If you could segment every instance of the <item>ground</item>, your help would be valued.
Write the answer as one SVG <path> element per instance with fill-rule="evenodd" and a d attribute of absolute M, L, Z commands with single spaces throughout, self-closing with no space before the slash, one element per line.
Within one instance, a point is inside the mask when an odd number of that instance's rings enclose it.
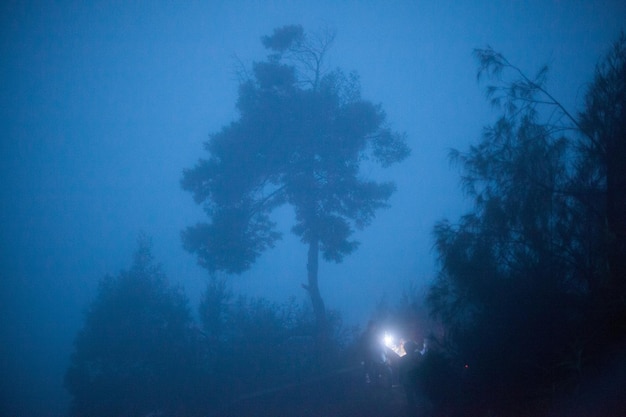
<path fill-rule="evenodd" d="M 287 386 L 270 389 L 240 399 L 221 411 L 215 416 L 254 416 L 291 417 L 295 416 L 308 417 L 346 417 L 350 416 L 373 417 L 403 417 L 425 415 L 426 410 L 425 401 L 420 401 L 417 409 L 409 412 L 404 390 L 401 385 L 394 384 L 390 387 L 384 387 L 374 383 L 366 384 L 361 368 L 352 368 Z"/>

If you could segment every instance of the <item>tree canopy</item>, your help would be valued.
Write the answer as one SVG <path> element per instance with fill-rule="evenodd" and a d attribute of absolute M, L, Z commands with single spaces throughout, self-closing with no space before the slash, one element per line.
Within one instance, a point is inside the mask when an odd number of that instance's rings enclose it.
<path fill-rule="evenodd" d="M 318 253 L 326 260 L 339 262 L 359 246 L 352 237 L 354 230 L 369 225 L 377 209 L 385 206 L 395 187 L 389 182 L 381 183 L 365 178 L 360 168 L 365 159 L 385 167 L 402 160 L 409 154 L 404 135 L 393 131 L 388 124 L 382 107 L 362 98 L 357 74 L 325 70 L 324 59 L 335 35 L 329 30 L 313 35 L 305 34 L 301 26 L 293 25 L 276 29 L 272 35 L 262 37 L 262 43 L 270 52 L 266 60 L 254 63 L 251 74 L 244 74 L 239 86 L 237 106 L 239 118 L 212 135 L 204 146 L 209 155 L 183 174 L 182 187 L 193 194 L 196 202 L 203 205 L 209 220 L 187 228 L 182 234 L 184 247 L 197 255 L 199 263 L 210 272 L 240 273 L 250 268 L 261 253 L 273 246 L 280 235 L 270 215 L 274 209 L 285 204 L 292 206 L 296 214 L 292 231 L 309 247 L 306 283 L 319 324 L 325 321 L 325 309 L 317 285 Z"/>
<path fill-rule="evenodd" d="M 476 51 L 480 77 L 486 75 L 497 82 L 487 87 L 487 96 L 501 111 L 501 118 L 484 130 L 483 139 L 466 152 L 453 151 L 450 157 L 461 165 L 463 188 L 474 202 L 474 208 L 455 223 L 445 220 L 436 225 L 434 232 L 441 271 L 428 296 L 432 311 L 446 326 L 445 353 L 449 355 L 450 379 L 465 385 L 455 400 L 459 406 L 506 414 L 529 410 L 539 415 L 544 399 L 571 392 L 572 388 L 584 383 L 584 377 L 603 354 L 624 340 L 626 317 L 624 259 L 626 136 L 625 124 L 626 40 L 623 35 L 597 67 L 596 75 L 587 92 L 584 110 L 578 115 L 567 110 L 546 88 L 546 66 L 531 78 L 491 48 Z M 608 401 L 604 411 L 613 412 Z"/>
<path fill-rule="evenodd" d="M 75 348 L 65 380 L 66 386 L 73 397 L 71 414 L 95 416 L 142 416 L 154 412 L 185 415 L 180 409 L 191 409 L 197 363 L 193 340 L 192 319 L 186 299 L 179 289 L 169 286 L 166 278 L 158 265 L 153 263 L 150 240 L 142 235 L 131 268 L 114 276 L 107 276 L 100 283 L 97 295 L 87 311 L 84 326 L 75 339 Z"/>

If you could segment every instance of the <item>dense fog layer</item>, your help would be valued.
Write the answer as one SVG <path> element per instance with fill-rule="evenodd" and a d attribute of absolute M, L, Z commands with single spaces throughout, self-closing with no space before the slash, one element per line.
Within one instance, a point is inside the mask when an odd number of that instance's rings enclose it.
<path fill-rule="evenodd" d="M 430 337 L 442 342 L 430 372 L 448 369 L 449 382 L 470 378 L 477 390 L 456 402 L 445 396 L 463 386 L 440 381 L 424 391 L 421 412 L 447 412 L 436 401 L 461 408 L 476 404 L 488 382 L 515 355 L 551 349 L 541 367 L 565 359 L 583 374 L 574 358 L 589 358 L 594 370 L 587 380 L 555 371 L 555 409 L 574 410 L 567 393 L 577 383 L 591 405 L 607 381 L 623 381 L 623 339 L 604 337 L 622 329 L 597 325 L 621 317 L 620 302 L 604 294 L 613 284 L 619 250 L 619 202 L 624 189 L 604 177 L 618 178 L 598 154 L 625 155 L 579 139 L 603 137 L 605 129 L 588 94 L 597 68 L 625 28 L 626 8 L 621 2 L 442 3 L 420 2 L 235 2 L 193 3 L 7 2 L 1 6 L 2 63 L 0 169 L 0 415 L 142 415 L 161 411 L 176 415 L 255 415 L 302 413 L 348 415 L 366 410 L 390 416 L 407 402 L 404 393 L 367 395 L 346 388 L 360 384 L 363 334 L 370 318 L 420 345 Z M 514 98 L 545 104 L 539 84 L 559 106 L 539 109 L 539 122 L 525 125 L 503 88 L 485 99 L 487 85 L 506 88 L 519 81 L 517 69 L 537 83 Z M 609 208 L 591 197 L 585 213 L 575 202 L 550 196 L 549 211 L 532 181 L 550 170 L 555 193 L 574 184 L 586 192 L 609 192 Z M 311 72 L 296 36 L 283 45 L 275 29 L 301 26 L 309 41 L 319 34 L 333 34 L 319 67 Z M 546 147 L 485 147 L 471 159 L 471 148 L 489 136 L 522 137 L 520 124 L 542 132 Z M 222 195 L 198 162 L 219 154 L 221 162 L 241 151 L 237 164 L 213 166 L 242 177 L 229 176 Z M 258 233 L 250 240 L 228 234 L 246 222 L 232 220 L 233 206 L 249 198 Z M 327 216 L 311 215 L 301 203 L 313 195 L 298 171 L 308 160 L 319 165 L 309 171 L 325 195 L 316 207 Z M 119 375 L 98 385 L 88 375 L 104 362 L 115 368 L 136 365 L 137 372 L 113 389 Z M 325 308 L 324 330 L 311 286 L 311 243 L 319 244 L 318 289 Z M 507 277 L 513 265 L 534 278 L 506 286 L 476 285 L 476 277 Z M 219 214 L 232 215 L 220 225 L 229 232 L 191 235 L 194 225 L 215 221 Z M 513 384 L 503 386 L 498 405 L 533 394 Z M 304 148 L 289 147 L 310 137 L 330 139 L 307 160 Z M 524 175 L 500 165 L 478 165 L 481 156 L 496 162 L 503 148 Z M 449 362 L 444 339 L 468 356 L 477 355 L 474 364 Z M 274 103 L 279 87 L 294 97 L 261 114 L 257 103 Z M 528 331 L 538 342 L 509 349 L 516 331 Z M 583 281 L 560 260 L 580 260 L 587 255 Z M 599 233 L 590 213 L 607 209 L 607 234 Z M 284 141 L 267 141 L 277 148 L 250 151 L 263 138 L 274 140 L 280 130 Z M 484 360 L 483 350 L 508 351 L 498 363 Z M 573 325 L 600 329 L 597 333 L 567 333 Z M 512 368 L 523 381 L 533 384 L 537 375 Z M 145 334 L 123 333 L 126 325 L 155 330 Z M 138 366 L 146 346 L 159 346 L 144 358 L 151 366 Z M 517 239 L 533 244 L 519 250 L 505 244 Z M 496 189 L 502 206 L 484 204 Z M 394 385 L 402 385 L 399 362 L 395 364 Z M 545 127 L 561 130 L 566 141 L 560 141 Z M 138 389 L 124 404 L 125 386 Z M 538 237 L 552 235 L 550 250 Z M 475 365 L 485 374 L 461 373 Z M 488 240 L 497 228 L 503 241 Z M 522 199 L 538 203 L 524 211 Z M 483 306 L 500 314 L 482 316 Z M 553 258 L 536 260 L 543 249 Z M 499 108 L 489 104 L 501 92 Z M 257 166 L 246 158 L 265 157 Z M 483 223 L 462 216 L 473 212 Z M 150 262 L 136 258 L 148 250 Z M 497 124 L 502 115 L 514 124 Z M 153 390 L 140 390 L 149 379 Z M 451 149 L 460 151 L 450 164 Z"/>

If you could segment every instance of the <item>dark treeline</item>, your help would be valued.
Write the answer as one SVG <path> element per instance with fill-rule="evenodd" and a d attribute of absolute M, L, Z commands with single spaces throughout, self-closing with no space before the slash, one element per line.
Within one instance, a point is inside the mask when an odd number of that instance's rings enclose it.
<path fill-rule="evenodd" d="M 338 370 L 351 371 L 355 361 L 346 359 L 349 345 L 354 339 L 354 331 L 343 327 L 337 313 L 329 312 L 329 321 L 333 336 L 323 351 L 314 343 L 315 329 L 313 312 L 292 300 L 284 303 L 273 303 L 261 298 L 235 297 L 224 281 L 216 278 L 210 281 L 198 309 L 199 320 L 194 319 L 186 298 L 180 290 L 171 286 L 159 265 L 152 260 L 150 239 L 142 235 L 131 268 L 101 281 L 97 296 L 86 312 L 85 325 L 76 338 L 75 350 L 64 382 L 72 395 L 71 416 L 157 416 L 259 415 L 258 400 L 262 403 L 262 415 L 288 415 L 290 409 L 299 413 L 319 403 L 319 396 L 330 395 L 330 391 L 305 394 L 303 387 L 317 386 L 319 390 L 338 375 Z M 280 407 L 270 402 L 277 396 L 281 398 Z"/>
<path fill-rule="evenodd" d="M 547 67 L 530 77 L 492 49 L 476 50 L 480 76 L 495 83 L 487 87 L 487 96 L 502 115 L 485 129 L 481 141 L 464 152 L 455 150 L 450 157 L 461 167 L 464 190 L 475 206 L 457 221 L 443 220 L 433 228 L 440 269 L 425 298 L 415 289 L 408 290 L 404 298 L 371 314 L 381 322 L 394 325 L 408 340 L 419 344 L 428 337 L 429 345 L 416 360 L 416 370 L 396 378 L 410 392 L 416 392 L 419 404 L 411 410 L 395 391 L 373 391 L 362 382 L 360 339 L 357 330 L 344 328 L 339 315 L 316 303 L 318 292 L 307 307 L 293 301 L 277 303 L 234 295 L 224 280 L 212 274 L 195 319 L 181 290 L 172 288 L 151 255 L 149 240 L 142 236 L 131 269 L 103 279 L 97 296 L 89 308 L 65 379 L 72 398 L 72 416 L 340 415 L 525 416 L 622 416 L 626 409 L 622 391 L 626 375 L 626 37 L 621 36 L 598 65 L 579 113 L 570 112 L 551 94 L 546 81 Z M 224 225 L 204 226 L 204 247 L 191 228 L 185 234 L 186 244 L 213 273 L 229 265 L 244 269 L 275 239 L 267 213 L 287 200 L 306 196 L 282 194 L 291 184 L 277 186 L 267 199 L 242 199 L 252 205 L 261 241 L 250 232 L 239 235 L 258 246 L 234 258 L 219 244 L 219 228 L 239 219 L 226 216 Z M 367 221 L 390 194 L 391 188 L 371 201 L 366 214 L 351 210 L 325 218 L 322 210 L 297 232 L 317 252 L 315 241 L 341 253 L 351 233 L 350 221 Z M 270 56 L 268 65 L 259 67 L 273 74 L 271 88 L 258 90 L 246 80 L 250 101 L 264 103 L 255 93 L 278 99 L 299 90 L 290 69 L 279 62 L 282 56 Z M 322 170 L 314 189 L 328 191 L 328 207 L 342 211 L 333 194 L 330 173 Z M 332 240 L 332 228 L 324 229 L 324 236 L 304 233 L 334 219 L 340 225 L 338 240 Z M 216 137 L 214 145 L 227 148 L 230 130 L 249 126 L 232 125 Z M 294 40 L 284 33 L 286 45 L 273 45 L 282 37 L 266 38 L 266 43 L 284 53 Z M 210 164 L 185 174 L 188 188 L 194 176 L 218 169 Z M 386 143 L 402 153 L 389 155 L 392 163 L 408 153 L 400 142 Z M 292 166 L 289 171 L 270 174 L 282 179 L 304 175 Z M 227 204 L 207 209 L 208 215 L 241 208 Z M 280 90 L 281 75 L 292 81 L 286 90 Z M 215 181 L 227 202 L 228 188 Z M 370 108 L 353 97 L 356 109 Z M 381 140 L 397 139 L 386 130 Z M 206 191 L 198 179 L 196 192 Z"/>
<path fill-rule="evenodd" d="M 486 76 L 495 83 L 487 87 L 487 96 L 502 112 L 500 119 L 485 128 L 482 140 L 466 152 L 452 151 L 452 159 L 461 166 L 464 190 L 474 202 L 474 209 L 455 222 L 443 221 L 435 226 L 434 234 L 441 270 L 427 298 L 433 314 L 444 324 L 445 334 L 429 365 L 429 372 L 440 376 L 429 383 L 430 398 L 449 415 L 533 415 L 618 416 L 626 412 L 623 384 L 626 379 L 626 267 L 626 39 L 623 34 L 597 66 L 595 77 L 588 85 L 582 112 L 574 115 L 550 94 L 546 81 L 547 67 L 530 77 L 492 49 L 476 50 L 480 78 Z"/>

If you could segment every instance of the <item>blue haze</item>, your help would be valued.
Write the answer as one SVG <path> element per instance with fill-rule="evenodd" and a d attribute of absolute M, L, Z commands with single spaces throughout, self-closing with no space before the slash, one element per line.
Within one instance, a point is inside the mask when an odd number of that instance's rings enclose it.
<path fill-rule="evenodd" d="M 202 144 L 210 134 L 236 117 L 237 62 L 249 63 L 264 56 L 259 37 L 284 24 L 301 23 L 307 31 L 327 25 L 338 31 L 327 65 L 359 72 L 365 98 L 383 105 L 395 130 L 406 131 L 413 155 L 400 165 L 384 172 L 369 172 L 375 178 L 396 180 L 398 191 L 369 228 L 357 234 L 362 247 L 339 265 L 323 263 L 320 268 L 320 287 L 328 307 L 339 309 L 348 323 L 363 323 L 383 296 L 391 303 L 408 284 L 426 285 L 437 272 L 431 237 L 432 224 L 443 217 L 454 219 L 465 209 L 455 169 L 448 165 L 447 152 L 451 147 L 465 149 L 494 117 L 476 80 L 472 48 L 490 45 L 532 74 L 543 63 L 550 64 L 550 89 L 570 110 L 580 109 L 585 86 L 593 74 L 594 64 L 625 26 L 626 4 L 616 1 L 503 1 L 499 2 L 355 1 L 276 1 L 142 2 L 4 1 L 0 7 L 1 83 L 0 96 L 0 373 L 0 415 L 63 415 L 68 399 L 61 385 L 74 337 L 100 277 L 128 266 L 138 232 L 142 230 L 154 238 L 155 254 L 172 281 L 181 284 L 195 306 L 208 277 L 181 247 L 179 230 L 204 218 L 201 210 L 179 186 L 182 171 L 204 155 Z M 305 279 L 306 248 L 289 234 L 289 209 L 277 215 L 286 237 L 248 272 L 232 280 L 236 291 L 282 301 L 290 296 L 305 298 L 300 285 Z"/>

